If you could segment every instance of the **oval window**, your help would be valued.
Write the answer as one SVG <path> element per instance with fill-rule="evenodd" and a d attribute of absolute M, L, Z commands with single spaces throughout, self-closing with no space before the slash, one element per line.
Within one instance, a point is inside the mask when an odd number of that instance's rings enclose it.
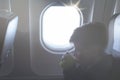
<path fill-rule="evenodd" d="M 115 20 L 114 25 L 114 38 L 113 49 L 119 52 L 120 52 L 120 35 L 119 37 L 120 33 L 120 15 L 118 15 Z"/>
<path fill-rule="evenodd" d="M 65 52 L 69 50 L 73 50 L 74 49 L 74 45 L 73 44 L 69 42 L 71 36 L 74 30 L 75 29 L 81 25 L 83 21 L 82 15 L 81 11 L 76 8 L 72 6 L 50 6 L 46 8 L 42 13 L 40 17 L 40 40 L 41 42 L 43 47 L 48 51 L 53 53 L 60 52 L 60 54 Z"/>

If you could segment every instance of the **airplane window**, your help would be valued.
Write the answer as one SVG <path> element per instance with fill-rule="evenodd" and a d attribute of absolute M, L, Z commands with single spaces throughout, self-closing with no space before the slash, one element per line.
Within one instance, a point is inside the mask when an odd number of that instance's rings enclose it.
<path fill-rule="evenodd" d="M 75 28 L 79 27 L 82 23 L 83 20 L 81 11 L 74 7 L 70 6 L 52 6 L 48 8 L 42 13 L 41 24 L 41 37 L 40 37 L 42 45 L 45 49 L 52 52 L 53 53 L 60 52 L 60 54 L 65 52 L 65 51 L 74 49 L 74 45 L 73 44 L 69 42 L 69 40 Z"/>
<path fill-rule="evenodd" d="M 107 53 L 110 54 L 111 54 L 115 57 L 120 57 L 120 35 L 119 37 L 120 33 L 120 26 L 119 28 L 120 24 L 120 14 L 118 13 L 116 14 L 114 14 L 111 19 L 109 25 L 109 33 L 108 44 L 106 50 Z"/>
<path fill-rule="evenodd" d="M 120 35 L 119 37 L 120 33 L 120 15 L 116 17 L 114 24 L 114 40 L 113 49 L 119 52 L 120 52 Z"/>

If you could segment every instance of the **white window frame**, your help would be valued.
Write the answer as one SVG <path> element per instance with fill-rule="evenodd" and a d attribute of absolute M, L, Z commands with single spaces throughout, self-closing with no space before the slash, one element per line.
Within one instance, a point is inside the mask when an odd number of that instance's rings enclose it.
<path fill-rule="evenodd" d="M 51 53 L 59 54 L 63 54 L 67 51 L 73 51 L 75 48 L 73 43 L 72 48 L 65 50 L 67 49 L 63 50 L 56 50 L 49 47 L 44 43 L 43 39 L 43 35 L 42 26 L 43 28 L 42 24 L 43 26 L 42 22 L 43 16 L 45 12 L 49 7 L 54 6 L 67 6 L 60 2 L 54 2 L 45 7 L 45 10 L 44 8 L 40 16 L 40 24 L 39 25 L 40 29 L 39 34 L 40 32 L 40 42 L 43 48 L 47 51 Z M 78 11 L 80 15 L 80 25 L 84 24 L 83 23 L 83 15 L 80 9 L 78 9 Z M 72 43 L 71 42 L 71 44 L 72 44 Z"/>

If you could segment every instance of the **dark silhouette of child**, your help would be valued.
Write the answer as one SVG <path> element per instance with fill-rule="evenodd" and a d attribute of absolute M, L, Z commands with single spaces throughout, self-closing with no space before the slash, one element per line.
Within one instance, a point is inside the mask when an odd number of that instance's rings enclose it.
<path fill-rule="evenodd" d="M 107 44 L 107 33 L 106 28 L 103 23 L 99 23 L 95 22 L 97 23 L 92 23 L 86 24 L 76 29 L 71 37 L 70 42 L 72 42 L 73 43 L 75 47 L 75 51 L 72 53 L 69 54 L 72 54 L 71 57 L 73 61 L 71 65 L 67 68 L 64 68 L 63 66 L 64 79 L 67 80 L 110 80 L 112 64 L 112 56 L 105 53 L 105 51 Z M 63 60 L 65 60 L 66 57 L 65 56 Z M 68 53 L 64 55 L 68 55 L 69 53 Z"/>

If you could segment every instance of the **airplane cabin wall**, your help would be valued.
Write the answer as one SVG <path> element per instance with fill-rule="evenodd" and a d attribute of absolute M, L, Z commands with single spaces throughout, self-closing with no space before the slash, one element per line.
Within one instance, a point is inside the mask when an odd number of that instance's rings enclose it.
<path fill-rule="evenodd" d="M 12 71 L 10 74 L 3 76 L 0 77 L 0 79 L 10 80 L 15 79 L 27 79 L 31 80 L 44 78 L 47 77 L 49 78 L 50 76 L 54 77 L 56 76 L 60 77 L 64 74 L 62 74 L 62 70 L 58 63 L 59 63 L 60 59 L 62 55 L 54 54 L 51 53 L 46 51 L 42 46 L 40 43 L 39 36 L 39 18 L 42 11 L 48 4 L 55 1 L 60 1 L 67 2 L 70 0 L 11 0 L 12 12 L 16 13 L 18 15 L 19 19 L 18 27 L 15 40 L 14 47 L 14 66 Z M 83 18 L 85 18 L 84 23 L 87 23 L 92 21 L 95 22 L 97 21 L 102 22 L 106 24 L 108 23 L 109 19 L 113 13 L 114 12 L 115 2 L 117 0 L 95 0 L 95 1 L 93 4 L 95 5 L 91 7 L 95 9 L 93 9 L 89 8 L 86 12 L 84 10 L 84 16 L 88 16 Z M 93 10 L 90 14 L 89 16 L 89 10 Z M 85 0 L 89 2 L 91 0 Z M 1 4 L 1 0 L 0 2 Z"/>

